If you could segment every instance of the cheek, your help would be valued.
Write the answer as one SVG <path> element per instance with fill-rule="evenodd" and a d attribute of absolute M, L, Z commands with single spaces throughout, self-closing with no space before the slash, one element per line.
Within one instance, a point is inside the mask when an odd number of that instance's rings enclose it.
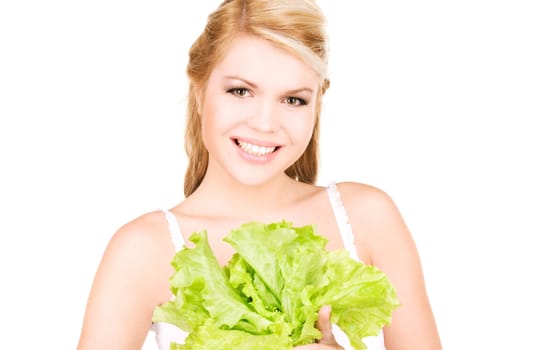
<path fill-rule="evenodd" d="M 211 96 L 207 96 L 204 101 L 203 106 L 201 112 L 201 119 L 202 133 L 204 140 L 211 135 L 217 132 L 221 127 L 222 121 L 226 119 L 221 115 L 223 109 L 220 100 Z"/>
<path fill-rule="evenodd" d="M 223 140 L 226 136 L 229 136 L 229 132 L 244 119 L 245 112 L 244 107 L 239 106 L 235 103 L 230 103 L 229 96 L 221 95 L 207 97 L 202 107 L 201 124 L 201 134 L 202 140 L 209 153 L 215 152 L 221 148 Z"/>
<path fill-rule="evenodd" d="M 299 115 L 295 115 L 289 118 L 287 122 L 287 128 L 288 132 L 292 135 L 292 137 L 297 144 L 309 143 L 309 141 L 312 135 L 315 122 L 315 116 L 313 111 L 305 111 L 305 113 Z"/>
<path fill-rule="evenodd" d="M 237 123 L 245 119 L 249 112 L 248 111 L 249 107 L 243 103 L 238 103 L 229 98 L 229 96 L 223 94 L 221 95 L 212 96 L 207 98 L 203 106 L 202 113 L 202 128 L 224 131 L 230 128 Z"/>
<path fill-rule="evenodd" d="M 214 136 L 218 127 L 218 115 L 217 117 L 218 110 L 215 106 L 212 98 L 206 96 L 203 104 L 201 110 L 201 134 L 204 145 L 209 151 L 211 148 L 212 140 L 214 140 Z"/>

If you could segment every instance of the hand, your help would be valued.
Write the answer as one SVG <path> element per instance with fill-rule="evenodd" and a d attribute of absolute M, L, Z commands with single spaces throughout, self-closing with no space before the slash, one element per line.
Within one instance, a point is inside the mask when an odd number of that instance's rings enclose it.
<path fill-rule="evenodd" d="M 323 306 L 319 311 L 319 317 L 316 326 L 321 332 L 322 336 L 318 343 L 300 346 L 294 348 L 294 350 L 344 350 L 344 348 L 337 344 L 336 340 L 332 332 L 332 326 L 330 320 L 330 316 L 331 308 L 328 306 Z"/>

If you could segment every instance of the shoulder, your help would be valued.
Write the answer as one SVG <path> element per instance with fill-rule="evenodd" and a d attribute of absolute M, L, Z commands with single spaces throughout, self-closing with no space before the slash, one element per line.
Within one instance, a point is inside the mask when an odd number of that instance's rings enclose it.
<path fill-rule="evenodd" d="M 173 245 L 170 238 L 166 237 L 167 225 L 162 212 L 153 212 L 141 216 L 127 223 L 117 230 L 110 240 L 98 267 L 88 299 L 79 348 L 108 348 L 121 346 L 123 348 L 139 348 L 143 342 L 152 318 L 152 312 L 156 306 L 168 300 L 171 296 L 167 280 L 173 272 L 170 262 L 174 253 Z"/>
<path fill-rule="evenodd" d="M 372 186 L 356 183 L 341 183 L 337 185 L 349 218 L 358 247 L 366 254 L 364 261 L 375 266 L 385 273 L 397 291 L 397 296 L 402 306 L 393 313 L 391 326 L 385 328 L 385 341 L 386 347 L 402 345 L 406 348 L 437 349 L 441 347 L 433 316 L 428 300 L 418 251 L 410 232 L 407 227 L 394 202 L 386 192 Z"/>
<path fill-rule="evenodd" d="M 379 218 L 386 219 L 386 215 L 393 214 L 397 209 L 395 204 L 391 197 L 384 191 L 376 187 L 366 184 L 354 182 L 342 182 L 337 184 L 337 187 L 344 205 L 349 212 L 348 214 L 358 218 L 374 220 L 374 219 Z"/>
<path fill-rule="evenodd" d="M 412 239 L 398 208 L 392 198 L 384 191 L 376 187 L 365 184 L 353 182 L 343 182 L 337 184 L 341 199 L 349 217 L 349 221 L 353 229 L 356 241 L 366 252 L 365 260 L 378 263 L 392 252 L 405 245 L 413 245 Z"/>
<path fill-rule="evenodd" d="M 105 251 L 100 267 L 103 273 L 117 276 L 121 275 L 125 283 L 130 283 L 132 287 L 158 284 L 169 277 L 171 267 L 169 263 L 172 259 L 175 252 L 166 221 L 162 212 L 157 211 L 144 214 L 125 224 L 114 233 Z"/>
<path fill-rule="evenodd" d="M 386 192 L 372 186 L 355 183 L 339 183 L 338 187 L 343 203 L 347 210 L 349 218 L 358 247 L 366 254 L 364 261 L 375 266 L 385 273 L 395 288 L 401 307 L 396 310 L 392 316 L 392 324 L 385 328 L 385 343 L 387 348 L 401 345 L 406 348 L 437 349 L 441 348 L 437 330 L 429 303 L 418 251 L 410 232 L 394 202 Z"/>
<path fill-rule="evenodd" d="M 164 246 L 172 241 L 166 239 L 169 235 L 166 221 L 164 215 L 161 211 L 156 211 L 141 215 L 122 226 L 115 232 L 110 241 L 108 249 L 118 249 L 127 253 L 132 252 L 140 253 L 145 252 L 150 253 L 152 249 L 157 249 Z"/>

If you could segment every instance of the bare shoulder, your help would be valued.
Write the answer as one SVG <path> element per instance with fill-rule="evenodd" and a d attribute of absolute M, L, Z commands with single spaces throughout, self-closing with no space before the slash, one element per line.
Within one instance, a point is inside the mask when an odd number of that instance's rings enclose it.
<path fill-rule="evenodd" d="M 394 285 L 400 302 L 402 306 L 394 312 L 391 326 L 385 328 L 385 340 L 386 348 L 423 349 L 441 349 L 440 341 L 426 291 L 419 255 L 411 234 L 394 202 L 388 194 L 381 190 L 372 186 L 357 183 L 345 182 L 337 185 L 344 205 L 347 211 L 359 251 L 365 252 L 365 261 L 374 265 L 383 271 Z"/>
<path fill-rule="evenodd" d="M 412 250 L 413 242 L 410 233 L 395 203 L 389 195 L 384 191 L 376 187 L 365 184 L 353 182 L 343 182 L 337 184 L 343 204 L 345 207 L 355 236 L 355 240 L 362 250 L 363 260 L 368 262 L 382 265 L 386 259 L 391 259 L 391 252 L 406 246 Z"/>
<path fill-rule="evenodd" d="M 373 222 L 379 220 L 385 221 L 388 220 L 400 220 L 400 215 L 396 205 L 390 196 L 382 190 L 376 187 L 366 184 L 354 182 L 343 182 L 337 184 L 338 189 L 351 221 L 353 220 L 363 222 Z"/>
<path fill-rule="evenodd" d="M 140 348 L 151 324 L 152 314 L 155 307 L 171 297 L 168 285 L 168 278 L 174 272 L 170 264 L 174 251 L 173 244 L 167 230 L 167 224 L 162 212 L 153 212 L 141 216 L 129 222 L 117 230 L 110 240 L 96 273 L 87 303 L 82 332 L 78 349 L 111 348 Z"/>
<path fill-rule="evenodd" d="M 158 247 L 166 243 L 167 233 L 167 225 L 163 213 L 159 211 L 155 211 L 141 215 L 119 228 L 116 233 L 112 236 L 109 247 L 113 248 L 117 247 L 122 248 L 126 248 L 126 251 L 141 249 L 143 251 L 150 252 L 150 249 Z"/>
<path fill-rule="evenodd" d="M 103 257 L 102 265 L 107 263 L 110 268 L 120 268 L 125 276 L 132 276 L 131 282 L 136 283 L 139 275 L 140 282 L 140 286 L 148 285 L 157 286 L 164 276 L 169 277 L 171 271 L 170 263 L 175 252 L 168 227 L 163 213 L 159 211 L 144 214 L 127 223 L 118 229 L 111 239 Z"/>

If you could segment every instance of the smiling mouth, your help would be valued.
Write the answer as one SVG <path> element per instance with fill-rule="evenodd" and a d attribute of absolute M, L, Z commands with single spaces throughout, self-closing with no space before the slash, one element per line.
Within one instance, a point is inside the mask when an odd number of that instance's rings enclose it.
<path fill-rule="evenodd" d="M 247 153 L 256 156 L 262 156 L 270 154 L 278 150 L 281 146 L 263 146 L 249 143 L 238 139 L 234 139 L 235 144 L 242 150 Z"/>

